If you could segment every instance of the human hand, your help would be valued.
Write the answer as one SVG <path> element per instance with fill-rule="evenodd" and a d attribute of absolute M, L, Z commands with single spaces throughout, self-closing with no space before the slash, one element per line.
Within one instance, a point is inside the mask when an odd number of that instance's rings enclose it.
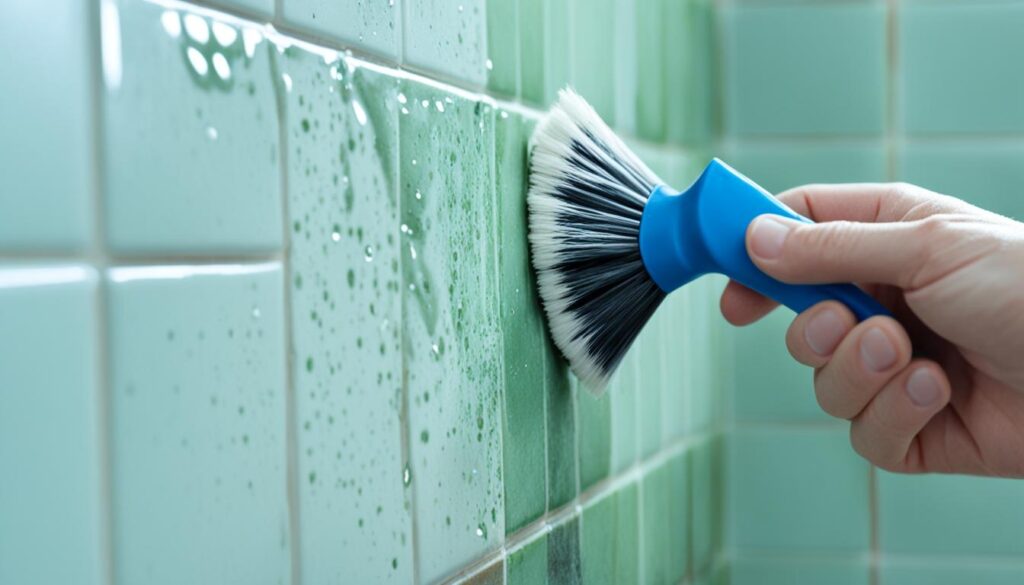
<path fill-rule="evenodd" d="M 805 224 L 775 216 L 761 216 L 747 230 L 747 250 L 757 266 L 772 277 L 788 283 L 859 282 L 897 317 L 874 317 L 858 324 L 846 306 L 834 301 L 820 303 L 795 318 L 785 338 L 793 358 L 813 368 L 817 402 L 828 414 L 851 421 L 851 443 L 857 452 L 882 469 L 910 473 L 935 472 L 1024 477 L 1024 224 L 912 185 L 863 184 L 859 185 L 812 185 L 784 192 L 779 199 L 817 224 Z M 732 281 L 721 297 L 721 310 L 728 321 L 738 326 L 752 323 L 774 309 L 776 303 Z"/>

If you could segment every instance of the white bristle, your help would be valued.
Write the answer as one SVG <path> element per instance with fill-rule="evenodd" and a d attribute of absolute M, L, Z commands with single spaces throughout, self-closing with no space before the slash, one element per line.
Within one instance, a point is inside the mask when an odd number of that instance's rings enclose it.
<path fill-rule="evenodd" d="M 663 183 L 614 133 L 584 99 L 570 89 L 560 91 L 557 103 L 537 127 L 530 142 L 531 168 L 528 200 L 531 249 L 540 292 L 554 342 L 569 361 L 571 368 L 591 391 L 602 392 L 619 361 L 664 296 L 647 274 L 639 254 L 639 226 L 642 210 L 653 188 Z"/>

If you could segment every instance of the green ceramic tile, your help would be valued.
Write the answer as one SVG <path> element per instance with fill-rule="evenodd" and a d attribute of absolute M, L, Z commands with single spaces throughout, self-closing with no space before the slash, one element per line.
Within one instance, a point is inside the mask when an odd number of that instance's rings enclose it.
<path fill-rule="evenodd" d="M 662 418 L 662 386 L 664 382 L 662 353 L 664 349 L 661 336 L 662 317 L 667 311 L 667 305 L 663 304 L 640 333 L 636 342 L 638 350 L 638 390 L 637 394 L 638 406 L 639 446 L 640 457 L 645 458 L 655 453 L 662 446 L 662 434 L 661 430 Z"/>
<path fill-rule="evenodd" d="M 1024 79 L 1007 73 L 1017 67 L 1024 54 L 1024 39 L 1018 34 L 1024 24 L 1024 6 L 1014 2 L 927 3 L 919 2 L 903 2 L 899 15 L 900 54 L 899 59 L 904 94 L 901 103 L 901 112 L 906 132 L 913 134 L 977 133 L 1006 133 L 1024 131 Z"/>
<path fill-rule="evenodd" d="M 767 557 L 751 557 L 741 556 L 732 561 L 730 569 L 731 585 L 818 585 L 826 583 L 833 585 L 869 585 L 869 564 L 864 559 L 835 560 L 809 557 L 796 559 Z"/>
<path fill-rule="evenodd" d="M 785 344 L 785 334 L 794 317 L 791 311 L 780 308 L 757 323 L 736 330 L 734 336 L 737 360 L 734 367 L 735 384 L 732 415 L 734 420 L 744 422 L 782 421 L 834 421 L 817 404 L 813 383 L 813 370 L 797 362 L 791 357 Z"/>
<path fill-rule="evenodd" d="M 397 80 L 345 62 L 293 49 L 280 58 L 280 71 L 292 81 L 283 93 L 288 166 L 291 314 L 297 432 L 301 574 L 310 581 L 408 582 L 412 574 L 411 518 L 407 510 L 408 490 L 403 486 L 402 409 L 401 303 L 399 263 L 399 219 L 395 173 L 398 151 L 380 146 L 397 144 Z"/>
<path fill-rule="evenodd" d="M 615 12 L 613 0 L 571 0 L 571 70 L 570 77 L 573 86 L 594 108 L 607 123 L 614 124 L 614 113 L 615 109 L 614 44 L 611 40 L 614 36 L 616 25 L 614 17 Z"/>
<path fill-rule="evenodd" d="M 499 288 L 504 354 L 505 401 L 503 438 L 506 532 L 511 533 L 543 514 L 546 504 L 544 357 L 545 327 L 530 264 L 527 238 L 526 195 L 526 146 L 532 125 L 517 114 L 502 110 L 495 117 L 495 181 L 498 200 L 498 223 Z"/>
<path fill-rule="evenodd" d="M 261 15 L 272 15 L 274 11 L 274 0 L 220 0 L 220 4 L 239 8 Z"/>
<path fill-rule="evenodd" d="M 90 24 L 91 4 L 73 0 L 62 0 L 51 3 L 10 3 L 0 24 L 0 50 L 5 56 L 0 62 L 0 76 L 9 81 L 11 90 L 0 93 L 0 152 L 0 176 L 4 176 L 4 187 L 0 192 L 0 250 L 70 250 L 83 248 L 89 240 L 91 223 L 90 210 L 95 174 L 93 170 L 93 135 L 90 119 L 92 114 Z"/>
<path fill-rule="evenodd" d="M 669 479 L 668 498 L 664 508 L 666 512 L 662 520 L 668 523 L 668 575 L 671 583 L 679 583 L 691 568 L 691 538 L 693 521 L 692 510 L 691 466 L 691 456 L 689 451 L 684 451 L 672 457 L 668 462 L 670 475 Z"/>
<path fill-rule="evenodd" d="M 727 530 L 730 545 L 741 553 L 745 550 L 799 550 L 814 554 L 831 553 L 862 553 L 867 550 L 869 538 L 869 495 L 868 464 L 852 451 L 846 428 L 777 427 L 737 430 L 729 438 L 728 468 L 729 514 Z"/>
<path fill-rule="evenodd" d="M 669 295 L 656 316 L 660 321 L 662 364 L 663 376 L 660 403 L 662 444 L 669 444 L 673 441 L 682 437 L 691 427 L 689 419 L 692 414 L 689 405 L 689 396 L 692 391 L 691 376 L 694 364 L 690 354 L 691 349 L 694 344 L 693 333 L 689 327 L 691 287 L 683 287 Z"/>
<path fill-rule="evenodd" d="M 544 103 L 551 103 L 555 98 L 558 91 L 569 84 L 571 77 L 571 68 L 573 47 L 570 42 L 571 32 L 575 19 L 572 12 L 571 0 L 544 0 L 544 41 L 543 66 L 544 72 L 543 97 Z"/>
<path fill-rule="evenodd" d="M 109 274 L 108 317 L 114 551 L 114 580 L 120 583 L 185 583 L 282 582 L 290 576 L 285 404 L 286 380 L 282 274 L 278 263 L 251 265 L 162 266 L 112 269 Z"/>
<path fill-rule="evenodd" d="M 881 141 L 868 140 L 861 142 L 840 143 L 832 142 L 798 144 L 783 142 L 742 142 L 733 146 L 725 157 L 728 162 L 756 182 L 771 192 L 777 193 L 790 188 L 811 183 L 882 182 L 888 180 L 885 147 Z"/>
<path fill-rule="evenodd" d="M 487 0 L 487 59 L 485 63 L 487 70 L 487 87 L 494 92 L 510 96 L 516 96 L 518 92 L 519 68 L 519 0 Z"/>
<path fill-rule="evenodd" d="M 4 471 L 0 515 L 0 583 L 79 583 L 95 585 L 106 582 L 102 533 L 99 404 L 97 382 L 96 276 L 91 268 L 72 266 L 0 266 L 0 466 Z"/>
<path fill-rule="evenodd" d="M 580 559 L 580 525 L 578 516 L 575 516 L 553 527 L 548 537 L 548 582 L 552 584 L 565 585 L 579 585 L 583 583 L 582 579 Z"/>
<path fill-rule="evenodd" d="M 612 379 L 607 392 L 610 400 L 612 436 L 610 460 L 610 469 L 612 473 L 619 473 L 636 463 L 638 453 L 637 448 L 637 398 L 638 392 L 637 375 L 639 355 L 635 344 L 626 355 Z"/>
<path fill-rule="evenodd" d="M 523 546 L 508 553 L 506 564 L 506 584 L 511 585 L 543 585 L 547 582 L 548 560 L 548 538 L 546 534 L 541 535 Z"/>
<path fill-rule="evenodd" d="M 609 475 L 610 466 L 612 433 L 611 420 L 611 399 L 608 392 L 599 397 L 588 391 L 581 384 L 576 392 L 577 402 L 577 411 L 579 418 L 579 460 L 580 490 L 584 491 Z"/>
<path fill-rule="evenodd" d="M 670 512 L 667 508 L 671 495 L 672 469 L 668 462 L 663 463 L 645 473 L 640 482 L 640 505 L 641 511 L 640 534 L 640 570 L 641 582 L 648 585 L 662 585 L 671 583 L 669 576 L 671 568 L 670 550 L 671 538 L 669 522 Z"/>
<path fill-rule="evenodd" d="M 402 4 L 401 0 L 346 2 L 327 0 L 283 0 L 283 16 L 289 23 L 339 41 L 345 45 L 380 55 L 396 61 L 399 56 Z"/>
<path fill-rule="evenodd" d="M 913 560 L 885 559 L 879 569 L 879 585 L 960 585 L 968 582 L 974 585 L 1014 585 L 1024 582 L 1024 564 L 1018 559 L 1006 560 L 994 558 L 984 559 L 959 560 L 955 557 L 919 557 Z"/>
<path fill-rule="evenodd" d="M 459 585 L 503 585 L 505 582 L 505 569 L 503 560 L 499 558 L 498 560 L 477 571 L 466 578 L 458 581 Z"/>
<path fill-rule="evenodd" d="M 716 480 L 714 466 L 714 444 L 710 439 L 695 445 L 691 452 L 692 534 L 692 562 L 695 572 L 710 567 L 716 546 L 715 533 L 719 528 L 720 519 L 715 513 L 721 499 L 721 485 Z"/>
<path fill-rule="evenodd" d="M 403 46 L 404 62 L 446 76 L 483 86 L 487 80 L 487 43 L 486 0 L 423 0 L 404 2 L 404 41 Z"/>
<path fill-rule="evenodd" d="M 614 76 L 616 80 L 614 92 L 615 115 L 615 129 L 619 134 L 637 136 L 637 106 L 640 88 L 645 86 L 638 82 L 637 69 L 643 64 L 638 59 L 638 45 L 643 43 L 638 39 L 637 14 L 637 0 L 616 0 L 614 7 L 615 30 L 614 37 Z M 660 4 L 660 0 L 656 0 L 654 4 Z"/>
<path fill-rule="evenodd" d="M 667 5 L 681 2 L 665 0 L 636 0 L 635 7 L 636 60 L 633 67 L 631 79 L 616 81 L 617 84 L 631 84 L 636 86 L 636 128 L 638 137 L 657 142 L 663 141 L 666 135 L 666 61 L 668 57 L 667 46 L 674 45 L 678 38 L 673 32 L 679 30 L 674 23 L 666 22 Z M 673 100 L 673 106 L 680 104 L 684 96 L 676 95 Z"/>
<path fill-rule="evenodd" d="M 958 476 L 924 475 L 898 475 L 878 471 L 878 538 L 880 549 L 888 553 L 938 554 L 942 555 L 965 554 L 1024 555 L 1024 509 L 1019 505 L 1024 499 L 1024 484 L 1017 480 Z"/>
<path fill-rule="evenodd" d="M 715 281 L 709 278 L 701 278 L 687 286 L 690 294 L 690 310 L 685 325 L 686 335 L 690 346 L 689 351 L 690 360 L 686 368 L 690 389 L 688 407 L 690 430 L 697 433 L 709 431 L 713 426 L 716 394 L 713 366 L 714 358 L 713 320 L 721 318 L 718 307 L 719 294 Z"/>
<path fill-rule="evenodd" d="M 408 388 L 411 479 L 416 496 L 416 537 L 419 543 L 420 578 L 435 581 L 503 540 L 504 532 L 501 425 L 502 381 L 501 337 L 494 240 L 494 189 L 490 160 L 493 155 L 494 112 L 488 104 L 452 95 L 428 85 L 405 81 L 399 95 L 400 109 L 402 244 L 404 327 L 404 354 Z"/>
<path fill-rule="evenodd" d="M 524 101 L 537 105 L 545 105 L 553 100 L 558 90 L 569 83 L 569 33 L 570 27 L 569 0 L 519 0 L 520 36 L 519 40 L 520 62 L 520 94 Z"/>
<path fill-rule="evenodd" d="M 105 19 L 104 37 L 121 40 L 106 42 L 104 109 L 106 226 L 110 245 L 119 253 L 175 253 L 188 254 L 264 252 L 281 248 L 282 228 L 277 116 L 271 63 L 272 45 L 262 40 L 259 30 L 142 2 L 119 0 L 106 4 L 115 16 Z"/>
<path fill-rule="evenodd" d="M 878 135 L 882 133 L 886 98 L 886 6 L 881 3 L 821 3 L 810 5 L 741 5 L 724 10 L 726 133 L 730 135 Z"/>
<path fill-rule="evenodd" d="M 569 372 L 561 355 L 551 342 L 547 341 L 544 359 L 547 420 L 547 452 L 548 482 L 547 509 L 553 510 L 564 505 L 574 498 L 578 492 L 577 474 L 576 421 Z"/>
<path fill-rule="evenodd" d="M 1024 179 L 1024 170 L 1020 163 L 1024 158 L 1024 143 L 1001 143 L 976 141 L 961 143 L 909 143 L 901 149 L 898 176 L 902 179 L 937 191 L 955 196 L 986 209 L 1018 219 L 1024 219 L 1024 197 L 1019 188 Z"/>
<path fill-rule="evenodd" d="M 638 551 L 637 547 L 638 529 L 637 489 L 636 484 L 630 483 L 585 504 L 582 511 L 580 550 L 582 582 L 591 585 L 626 583 L 636 583 L 638 579 Z"/>
<path fill-rule="evenodd" d="M 718 81 L 716 74 L 718 70 L 718 58 L 717 41 L 714 34 L 716 28 L 712 0 L 684 0 L 680 1 L 667 1 L 665 16 L 667 27 L 665 48 L 666 136 L 669 142 L 707 148 L 713 139 L 717 129 L 719 116 Z"/>

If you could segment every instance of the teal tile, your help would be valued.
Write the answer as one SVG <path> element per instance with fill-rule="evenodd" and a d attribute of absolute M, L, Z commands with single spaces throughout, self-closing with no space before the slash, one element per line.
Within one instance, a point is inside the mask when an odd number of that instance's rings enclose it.
<path fill-rule="evenodd" d="M 1020 185 L 1024 180 L 1024 169 L 1021 164 L 1024 159 L 1024 143 L 1005 143 L 977 141 L 960 143 L 930 143 L 910 142 L 900 150 L 898 176 L 903 180 L 963 199 L 975 205 L 1019 220 L 1024 219 L 1024 197 L 1020 190 Z"/>
<path fill-rule="evenodd" d="M 1024 563 L 1018 560 L 986 559 L 959 560 L 955 557 L 922 557 L 912 560 L 884 559 L 879 568 L 879 585 L 959 585 L 965 583 L 976 585 L 1014 585 L 1024 582 Z"/>
<path fill-rule="evenodd" d="M 117 0 L 110 9 L 119 12 L 120 28 L 109 27 L 103 34 L 120 38 L 121 50 L 106 57 L 104 108 L 106 226 L 110 246 L 119 253 L 138 254 L 171 253 L 190 254 L 267 252 L 282 247 L 282 226 L 277 113 L 271 64 L 272 44 L 263 40 L 258 29 L 160 7 L 152 3 Z"/>
<path fill-rule="evenodd" d="M 615 30 L 614 37 L 614 76 L 616 80 L 614 92 L 615 115 L 615 129 L 619 134 L 637 136 L 637 113 L 641 87 L 646 87 L 638 78 L 637 69 L 644 64 L 638 58 L 638 45 L 642 44 L 637 25 L 638 0 L 616 0 L 614 7 Z M 660 4 L 662 0 L 655 0 L 654 4 Z"/>
<path fill-rule="evenodd" d="M 898 18 L 900 40 L 899 69 L 902 73 L 903 93 L 901 112 L 906 132 L 912 134 L 980 133 L 1008 133 L 1024 131 L 1024 79 L 1007 72 L 1013 70 L 1024 56 L 1024 40 L 1019 33 L 1024 23 L 1024 6 L 1014 2 L 927 3 L 919 2 L 903 2 Z"/>
<path fill-rule="evenodd" d="M 72 266 L 0 266 L 0 466 L 5 471 L 0 506 L 0 583 L 79 583 L 95 585 L 106 582 L 101 504 L 100 430 L 97 379 L 96 275 L 91 268 Z"/>
<path fill-rule="evenodd" d="M 731 585 L 817 585 L 827 583 L 831 585 L 867 585 L 871 582 L 869 564 L 861 559 L 839 559 L 804 557 L 794 559 L 782 557 L 750 557 L 742 556 L 732 561 L 730 569 Z"/>
<path fill-rule="evenodd" d="M 260 15 L 268 16 L 273 15 L 275 0 L 220 0 L 221 5 L 240 8 Z"/>
<path fill-rule="evenodd" d="M 735 421 L 746 422 L 818 421 L 826 422 L 835 420 L 818 407 L 813 384 L 813 369 L 796 362 L 790 355 L 785 344 L 785 334 L 794 317 L 791 311 L 781 307 L 757 323 L 736 330 L 734 336 L 735 349 L 737 358 L 734 368 L 735 385 L 732 414 Z"/>
<path fill-rule="evenodd" d="M 0 128 L 4 128 L 0 142 L 0 176 L 4 176 L 4 187 L 0 192 L 0 250 L 73 250 L 83 248 L 89 240 L 92 222 L 90 211 L 94 188 L 91 73 L 92 69 L 89 27 L 93 5 L 75 0 L 62 0 L 51 3 L 20 3 L 8 6 L 0 26 L 0 50 L 5 56 L 0 63 L 0 76 L 10 81 L 12 90 L 0 93 Z"/>
<path fill-rule="evenodd" d="M 543 99 L 545 103 L 551 103 L 555 98 L 558 91 L 569 84 L 571 77 L 571 68 L 573 47 L 570 42 L 572 26 L 575 21 L 572 11 L 571 0 L 545 0 L 544 27 L 544 52 L 543 56 L 544 82 Z"/>
<path fill-rule="evenodd" d="M 692 564 L 696 573 L 702 571 L 712 564 L 716 547 L 715 534 L 720 528 L 720 519 L 715 513 L 720 504 L 722 486 L 716 479 L 714 465 L 715 454 L 713 441 L 709 439 L 694 446 L 690 454 L 691 474 L 691 487 L 692 509 L 691 515 L 692 535 Z"/>
<path fill-rule="evenodd" d="M 897 475 L 879 471 L 877 480 L 878 500 L 878 540 L 880 549 L 887 553 L 993 555 L 1024 555 L 1024 511 L 1019 504 L 1024 498 L 1024 485 L 1019 481 L 1009 479 L 932 475 Z"/>
<path fill-rule="evenodd" d="M 686 336 L 689 343 L 689 361 L 686 368 L 690 389 L 688 409 L 691 431 L 701 433 L 713 428 L 715 404 L 718 392 L 715 386 L 715 374 L 712 367 L 715 351 L 713 325 L 715 320 L 722 320 L 718 307 L 719 292 L 715 282 L 709 278 L 702 278 L 688 285 L 690 297 L 689 313 L 685 325 Z"/>
<path fill-rule="evenodd" d="M 410 81 L 403 83 L 400 96 L 401 181 L 404 351 L 409 409 L 411 476 L 417 504 L 416 534 L 419 544 L 419 574 L 424 581 L 433 581 L 466 563 L 503 540 L 505 514 L 501 481 L 502 468 L 501 413 L 503 383 L 500 320 L 494 229 L 495 202 L 491 162 L 494 140 L 494 112 L 488 104 L 448 94 L 439 89 Z"/>
<path fill-rule="evenodd" d="M 660 323 L 663 380 L 661 386 L 660 410 L 661 414 L 661 442 L 666 445 L 684 436 L 691 426 L 689 421 L 692 414 L 689 403 L 690 394 L 693 390 L 691 381 L 692 369 L 694 365 L 690 352 L 696 340 L 689 326 L 692 287 L 683 287 L 669 295 L 656 316 Z"/>
<path fill-rule="evenodd" d="M 282 274 L 278 264 L 130 267 L 109 271 L 108 318 L 111 417 L 114 578 L 119 583 L 209 583 L 283 581 L 290 576 L 285 403 L 286 380 Z"/>
<path fill-rule="evenodd" d="M 544 585 L 547 581 L 548 559 L 548 534 L 542 533 L 539 537 L 508 553 L 506 564 L 506 584 L 511 585 Z"/>
<path fill-rule="evenodd" d="M 587 100 L 607 123 L 614 125 L 614 114 L 615 110 L 614 43 L 609 41 L 614 38 L 616 24 L 614 17 L 615 12 L 613 0 L 571 0 L 571 70 L 570 74 L 571 82 L 578 93 Z"/>
<path fill-rule="evenodd" d="M 666 62 L 668 58 L 667 47 L 676 43 L 678 37 L 669 34 L 679 30 L 674 22 L 670 23 L 666 19 L 669 4 L 680 4 L 679 0 L 637 0 L 635 21 L 636 57 L 631 78 L 616 81 L 617 84 L 633 85 L 637 88 L 635 99 L 637 136 L 655 142 L 662 142 L 666 135 L 667 108 L 666 99 Z M 683 95 L 673 95 L 673 107 L 683 102 Z"/>
<path fill-rule="evenodd" d="M 498 560 L 475 572 L 464 579 L 458 581 L 459 585 L 503 585 L 505 582 L 505 568 L 503 559 L 499 558 Z"/>
<path fill-rule="evenodd" d="M 886 94 L 886 67 L 887 59 L 886 6 L 881 3 L 822 3 L 810 5 L 742 5 L 725 9 L 725 132 L 729 135 L 880 135 L 883 129 Z"/>
<path fill-rule="evenodd" d="M 867 550 L 869 539 L 869 495 L 868 464 L 852 451 L 846 428 L 778 427 L 736 430 L 729 438 L 728 466 L 729 514 L 727 530 L 730 546 L 741 553 L 746 550 L 798 550 L 813 554 L 834 553 L 862 553 Z"/>
<path fill-rule="evenodd" d="M 552 584 L 565 585 L 579 585 L 583 583 L 582 579 L 580 559 L 580 523 L 577 515 L 553 527 L 548 537 L 548 582 Z"/>
<path fill-rule="evenodd" d="M 691 568 L 692 500 L 690 464 L 691 457 L 689 451 L 684 451 L 671 457 L 667 464 L 669 473 L 667 495 L 668 499 L 664 504 L 664 512 L 659 520 L 667 524 L 667 566 L 669 583 L 679 583 Z"/>
<path fill-rule="evenodd" d="M 712 0 L 666 1 L 665 16 L 667 27 L 665 50 L 665 86 L 666 100 L 665 135 L 668 142 L 697 147 L 708 147 L 716 135 L 720 115 L 718 89 L 720 85 L 717 75 L 719 64 L 718 40 L 715 35 L 716 25 Z"/>
<path fill-rule="evenodd" d="M 353 47 L 397 61 L 400 53 L 399 48 L 402 22 L 401 17 L 403 1 L 393 0 L 370 2 L 339 2 L 328 0 L 283 0 L 283 15 L 285 20 L 297 27 L 313 31 L 320 35 L 339 41 L 347 47 Z"/>
<path fill-rule="evenodd" d="M 580 558 L 582 582 L 591 585 L 626 583 L 636 583 L 638 578 L 638 564 L 637 543 L 638 535 L 637 484 L 630 483 L 586 503 L 583 507 L 580 526 Z"/>
<path fill-rule="evenodd" d="M 544 356 L 547 421 L 548 510 L 557 509 L 572 500 L 578 493 L 578 475 L 576 441 L 576 418 L 569 372 L 561 355 L 548 339 Z"/>
<path fill-rule="evenodd" d="M 518 92 L 519 70 L 519 0 L 487 0 L 487 58 L 485 65 L 487 72 L 487 88 L 497 93 L 515 97 Z"/>
<path fill-rule="evenodd" d="M 671 496 L 672 470 L 668 462 L 664 462 L 645 473 L 641 479 L 640 488 L 640 503 L 641 512 L 640 533 L 640 567 L 641 583 L 648 585 L 662 585 L 671 583 L 670 576 L 671 566 L 671 535 L 669 523 L 670 512 L 667 508 Z"/>
<path fill-rule="evenodd" d="M 537 105 L 545 103 L 546 99 L 545 87 L 547 35 L 546 28 L 548 24 L 546 16 L 551 4 L 565 3 L 569 0 L 518 0 L 519 10 L 519 94 L 523 101 Z"/>
<path fill-rule="evenodd" d="M 662 319 L 667 309 L 663 304 L 640 333 L 636 342 L 639 354 L 638 365 L 638 396 L 639 453 L 642 459 L 654 454 L 662 445 L 662 406 L 662 386 L 664 382 L 663 366 Z"/>
<path fill-rule="evenodd" d="M 580 385 L 576 394 L 579 430 L 579 462 L 580 490 L 584 491 L 609 475 L 611 459 L 612 428 L 611 399 L 607 391 L 598 397 Z"/>
<path fill-rule="evenodd" d="M 638 457 L 637 440 L 638 431 L 637 422 L 638 371 L 639 352 L 635 344 L 628 352 L 611 380 L 607 393 L 611 402 L 611 425 L 612 429 L 611 440 L 610 469 L 611 473 L 620 473 L 634 464 Z"/>
<path fill-rule="evenodd" d="M 868 140 L 860 142 L 839 143 L 831 141 L 820 143 L 752 142 L 740 142 L 732 147 L 726 157 L 727 162 L 771 192 L 777 193 L 790 188 L 811 183 L 883 182 L 888 179 L 885 147 L 881 141 Z"/>
<path fill-rule="evenodd" d="M 486 0 L 424 0 L 404 2 L 403 42 L 404 62 L 444 76 L 461 80 L 483 87 L 487 81 L 487 39 Z"/>
<path fill-rule="evenodd" d="M 397 145 L 397 80 L 338 59 L 326 64 L 322 55 L 292 49 L 280 60 L 280 74 L 290 76 L 292 86 L 285 93 L 284 121 L 287 147 L 290 240 L 292 351 L 298 448 L 299 556 L 302 576 L 311 581 L 408 582 L 412 575 L 411 519 L 407 505 L 410 493 L 403 485 L 403 457 L 401 439 L 402 382 L 399 220 L 396 183 L 397 149 L 381 149 L 381 145 Z"/>
<path fill-rule="evenodd" d="M 545 327 L 530 264 L 527 236 L 526 198 L 526 147 L 532 124 L 519 115 L 502 109 L 495 117 L 495 181 L 498 200 L 498 229 L 499 288 L 504 355 L 504 382 L 505 388 L 503 446 L 506 533 L 512 533 L 543 514 L 546 506 L 546 496 L 544 359 Z"/>

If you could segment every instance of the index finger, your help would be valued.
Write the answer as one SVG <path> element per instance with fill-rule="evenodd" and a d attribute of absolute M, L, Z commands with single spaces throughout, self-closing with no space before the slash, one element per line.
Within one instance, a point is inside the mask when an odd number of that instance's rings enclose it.
<path fill-rule="evenodd" d="M 798 213 L 816 222 L 845 221 L 868 223 L 883 223 L 915 220 L 939 213 L 951 213 L 959 210 L 956 200 L 913 185 L 901 183 L 862 183 L 858 184 L 814 184 L 797 187 L 779 194 L 777 198 Z"/>

